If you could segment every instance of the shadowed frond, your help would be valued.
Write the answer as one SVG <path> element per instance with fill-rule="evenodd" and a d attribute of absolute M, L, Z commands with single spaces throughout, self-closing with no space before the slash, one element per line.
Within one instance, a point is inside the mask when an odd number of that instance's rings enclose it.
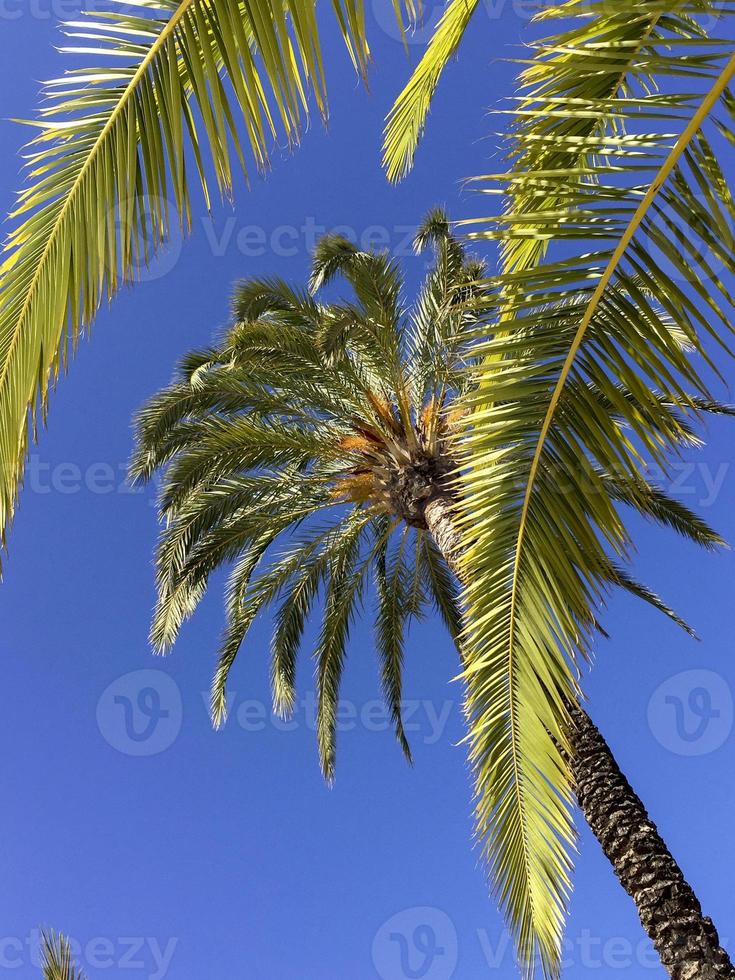
<path fill-rule="evenodd" d="M 384 546 L 380 549 L 375 564 L 378 610 L 376 621 L 376 643 L 381 662 L 381 676 L 384 698 L 390 712 L 398 740 L 409 763 L 414 762 L 403 725 L 402 716 L 402 690 L 404 647 L 407 621 L 411 613 L 409 571 L 404 556 L 407 545 L 408 530 L 405 528 L 397 547 L 390 553 L 388 547 L 389 540 L 386 535 Z M 420 610 L 424 604 L 422 595 L 416 607 Z M 414 577 L 419 569 L 418 562 L 414 571 Z"/>
<path fill-rule="evenodd" d="M 341 681 L 351 628 L 364 596 L 366 576 L 371 564 L 371 556 L 360 559 L 360 540 L 364 526 L 358 526 L 358 533 L 347 537 L 346 545 L 327 567 L 327 578 L 321 629 L 314 653 L 316 668 L 317 710 L 317 741 L 322 772 L 328 783 L 333 783 L 335 773 L 337 717 Z"/>
<path fill-rule="evenodd" d="M 631 477 L 627 479 L 603 478 L 601 483 L 607 490 L 613 500 L 625 503 L 647 518 L 672 529 L 700 546 L 710 549 L 722 548 L 727 542 L 701 516 L 695 513 L 683 503 L 641 477 Z"/>
<path fill-rule="evenodd" d="M 609 568 L 609 581 L 614 585 L 620 587 L 634 596 L 644 601 L 671 620 L 693 638 L 697 640 L 697 635 L 693 628 L 654 592 L 644 584 L 637 581 L 627 571 L 611 561 Z"/>
<path fill-rule="evenodd" d="M 439 552 L 434 543 L 427 535 L 422 538 L 423 553 L 422 558 L 422 571 L 425 578 L 425 585 L 427 592 L 432 598 L 436 608 L 439 613 L 455 643 L 459 644 L 462 626 L 461 612 L 457 596 L 457 585 L 443 557 Z"/>
<path fill-rule="evenodd" d="M 282 134 L 290 145 L 297 142 L 307 116 L 310 91 L 322 117 L 327 114 L 327 97 L 316 5 L 296 0 L 130 0 L 123 5 L 84 13 L 65 25 L 70 54 L 103 60 L 100 66 L 75 68 L 45 84 L 46 103 L 32 125 L 37 132 L 26 151 L 27 186 L 20 192 L 0 271 L 0 531 L 4 534 L 13 513 L 29 439 L 29 424 L 45 418 L 49 386 L 66 366 L 83 329 L 89 327 L 103 299 L 111 299 L 122 284 L 134 280 L 165 243 L 174 221 L 187 231 L 191 218 L 191 182 L 202 185 L 206 207 L 211 204 L 207 173 L 213 173 L 219 191 L 230 193 L 234 165 L 265 169 L 270 145 Z M 369 56 L 362 0 L 329 0 L 356 70 L 365 75 Z"/>
<path fill-rule="evenodd" d="M 226 686 L 230 671 L 248 631 L 258 614 L 269 602 L 273 601 L 310 556 L 317 542 L 311 540 L 301 548 L 282 556 L 251 584 L 252 575 L 261 559 L 264 551 L 277 537 L 276 533 L 270 532 L 258 542 L 258 547 L 246 550 L 231 574 L 226 593 L 228 620 L 220 648 L 218 663 L 212 685 L 210 704 L 213 723 L 217 729 L 227 721 Z M 274 707 L 280 713 L 283 709 L 284 696 L 274 684 Z M 282 671 L 282 664 L 274 659 L 271 672 Z M 278 651 L 274 651 L 274 657 L 278 655 Z"/>
<path fill-rule="evenodd" d="M 730 139 L 735 121 L 729 87 L 735 72 L 732 44 L 710 39 L 697 26 L 696 15 L 716 10 L 709 2 L 572 0 L 540 15 L 563 20 L 563 33 L 537 42 L 521 78 L 521 93 L 511 114 L 508 172 L 478 179 L 478 190 L 499 194 L 505 210 L 469 224 L 474 237 L 501 242 L 501 271 L 494 283 L 495 333 L 480 344 L 469 413 L 463 420 L 468 469 L 464 475 L 463 528 L 468 623 L 464 643 L 469 739 L 477 789 L 477 825 L 490 873 L 515 936 L 525 971 L 558 976 L 573 834 L 570 812 L 571 780 L 565 761 L 570 706 L 578 699 L 578 673 L 589 652 L 599 609 L 611 580 L 670 614 L 660 599 L 615 568 L 629 554 L 629 534 L 618 501 L 710 545 L 721 543 L 716 533 L 639 476 L 649 463 L 665 474 L 672 458 L 692 441 L 692 428 L 711 397 L 701 371 L 712 365 L 711 347 L 729 344 L 732 305 L 728 284 L 735 270 L 735 206 L 718 160 L 723 134 Z"/>

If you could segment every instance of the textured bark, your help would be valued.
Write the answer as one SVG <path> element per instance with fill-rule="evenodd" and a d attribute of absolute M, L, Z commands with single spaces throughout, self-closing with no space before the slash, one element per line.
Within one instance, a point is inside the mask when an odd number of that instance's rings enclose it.
<path fill-rule="evenodd" d="M 703 915 L 700 904 L 643 805 L 617 764 L 603 737 L 584 710 L 576 705 L 570 708 L 571 721 L 570 740 L 573 752 L 570 764 L 581 810 L 625 890 L 635 902 L 643 928 L 651 940 L 672 980 L 716 980 L 735 977 L 735 971 L 727 953 L 720 946 L 718 934 L 711 920 Z M 460 555 L 461 542 L 452 518 L 452 499 L 448 492 L 437 491 L 424 506 L 425 524 L 450 567 L 461 581 Z"/>
<path fill-rule="evenodd" d="M 634 900 L 644 929 L 650 938 L 670 976 L 676 980 L 716 980 L 735 977 L 735 971 L 727 953 L 721 948 L 717 931 L 709 917 L 703 916 L 700 904 L 640 800 L 621 771 L 604 739 L 587 714 L 578 706 L 571 710 L 573 724 L 570 739 L 573 752 L 571 763 L 580 808 L 625 890 Z"/>
<path fill-rule="evenodd" d="M 457 464 L 448 457 L 419 456 L 412 459 L 410 464 L 391 471 L 388 478 L 388 492 L 392 510 L 402 520 L 415 527 L 426 527 L 426 508 L 435 496 L 438 488 Z"/>
<path fill-rule="evenodd" d="M 460 575 L 459 560 L 461 545 L 460 535 L 452 519 L 452 507 L 450 497 L 446 494 L 437 494 L 430 498 L 424 509 L 424 517 L 427 528 L 448 565 L 459 579 Z"/>

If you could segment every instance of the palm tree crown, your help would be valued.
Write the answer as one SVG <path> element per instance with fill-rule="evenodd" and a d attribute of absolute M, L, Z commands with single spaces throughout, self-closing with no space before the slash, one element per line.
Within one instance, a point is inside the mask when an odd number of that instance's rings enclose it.
<path fill-rule="evenodd" d="M 361 252 L 340 236 L 327 236 L 317 246 L 310 285 L 313 293 L 340 273 L 354 291 L 354 301 L 326 304 L 277 280 L 253 280 L 239 285 L 234 302 L 235 323 L 219 348 L 190 354 L 180 365 L 178 381 L 153 399 L 138 417 L 138 446 L 131 471 L 145 480 L 166 463 L 161 510 L 166 521 L 157 557 L 159 599 L 151 634 L 157 649 L 167 648 L 203 593 L 209 573 L 222 562 L 237 559 L 228 587 L 228 621 L 212 693 L 213 718 L 220 724 L 225 717 L 225 683 L 240 644 L 260 608 L 278 599 L 272 643 L 272 681 L 276 709 L 286 713 L 293 707 L 295 658 L 309 611 L 322 587 L 325 591 L 324 613 L 317 652 L 320 760 L 326 777 L 333 776 L 335 719 L 340 678 L 351 621 L 371 577 L 377 592 L 376 633 L 384 687 L 401 744 L 411 757 L 400 720 L 403 632 L 408 621 L 434 603 L 455 637 L 460 626 L 451 575 L 425 528 L 423 509 L 433 489 L 455 469 L 454 419 L 447 407 L 463 388 L 470 349 L 468 322 L 476 320 L 465 303 L 483 269 L 450 234 L 445 216 L 439 211 L 430 213 L 415 239 L 418 250 L 433 244 L 436 257 L 412 312 L 403 313 L 401 271 L 387 256 Z"/>

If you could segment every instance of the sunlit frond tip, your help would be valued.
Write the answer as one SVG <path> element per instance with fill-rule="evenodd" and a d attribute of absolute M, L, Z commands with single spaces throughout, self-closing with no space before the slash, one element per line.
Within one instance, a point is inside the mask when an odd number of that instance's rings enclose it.
<path fill-rule="evenodd" d="M 383 145 L 383 164 L 389 180 L 396 182 L 408 174 L 412 167 L 419 141 L 424 131 L 429 110 L 443 71 L 456 52 L 473 15 L 480 4 L 480 0 L 447 0 L 446 6 L 435 28 L 428 46 L 406 85 L 397 98 L 386 120 Z"/>
<path fill-rule="evenodd" d="M 499 566 L 489 584 L 501 608 L 496 609 L 498 617 L 479 639 L 472 620 L 465 635 L 468 737 L 476 790 L 476 831 L 488 871 L 488 877 L 515 942 L 519 966 L 523 975 L 531 978 L 540 969 L 545 977 L 556 977 L 571 885 L 571 857 L 576 841 L 571 815 L 573 796 L 563 757 L 568 752 L 566 704 L 577 696 L 563 655 L 549 639 L 553 634 L 545 596 L 532 588 L 511 597 L 497 586 L 507 566 Z M 519 643 L 502 644 L 502 629 L 518 618 Z M 556 713 L 545 706 L 550 696 L 556 703 Z M 526 644 L 534 642 L 536 655 L 530 656 Z"/>

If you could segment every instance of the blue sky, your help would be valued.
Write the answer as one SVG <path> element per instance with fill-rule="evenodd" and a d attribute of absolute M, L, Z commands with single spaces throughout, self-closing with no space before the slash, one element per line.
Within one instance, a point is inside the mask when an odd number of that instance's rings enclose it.
<path fill-rule="evenodd" d="M 417 765 L 407 768 L 380 711 L 374 652 L 368 630 L 356 630 L 343 690 L 345 701 L 336 786 L 329 791 L 319 775 L 309 707 L 313 684 L 307 656 L 300 670 L 301 703 L 291 730 L 282 731 L 268 714 L 267 621 L 260 624 L 232 674 L 232 718 L 223 733 L 211 732 L 204 701 L 223 617 L 220 578 L 167 661 L 152 657 L 146 637 L 154 595 L 151 559 L 157 523 L 150 493 L 130 493 L 123 475 L 131 447 L 130 415 L 170 377 L 180 354 L 207 341 L 226 321 L 231 284 L 239 277 L 271 273 L 302 282 L 309 263 L 308 246 L 320 229 L 346 226 L 360 239 L 404 250 L 408 234 L 428 206 L 443 202 L 457 218 L 477 209 L 461 179 L 495 167 L 497 123 L 483 110 L 512 92 L 512 67 L 499 60 L 529 33 L 527 12 L 519 2 L 488 2 L 440 90 L 414 174 L 396 189 L 381 177 L 378 152 L 383 116 L 410 67 L 391 26 L 390 0 L 369 0 L 375 62 L 369 95 L 358 84 L 333 30 L 327 30 L 332 119 L 327 133 L 315 122 L 296 155 L 275 153 L 272 173 L 208 216 L 199 202 L 190 241 L 176 242 L 143 283 L 104 310 L 52 404 L 49 428 L 34 449 L 0 589 L 0 780 L 0 980 L 39 976 L 32 954 L 36 926 L 50 924 L 74 936 L 89 976 L 186 980 L 441 980 L 515 976 L 512 955 L 471 844 L 470 788 L 462 739 L 455 652 L 436 621 L 413 630 L 405 677 Z M 699 629 L 699 644 L 632 599 L 613 599 L 603 620 L 613 638 L 600 642 L 588 686 L 590 709 L 724 938 L 735 948 L 735 915 L 729 883 L 735 866 L 732 704 L 735 670 L 732 660 L 733 554 L 706 555 L 662 532 L 637 527 L 637 572 Z M 661 977 L 631 905 L 591 836 L 582 827 L 564 977 Z M 0 0 L 0 208 L 7 213 L 17 186 L 23 130 L 6 118 L 31 115 L 40 79 L 61 73 L 55 22 L 78 11 L 80 0 Z M 708 446 L 680 465 L 673 490 L 734 541 L 735 458 L 730 427 L 718 421 L 707 432 Z M 421 260 L 405 258 L 412 286 L 422 273 Z"/>

